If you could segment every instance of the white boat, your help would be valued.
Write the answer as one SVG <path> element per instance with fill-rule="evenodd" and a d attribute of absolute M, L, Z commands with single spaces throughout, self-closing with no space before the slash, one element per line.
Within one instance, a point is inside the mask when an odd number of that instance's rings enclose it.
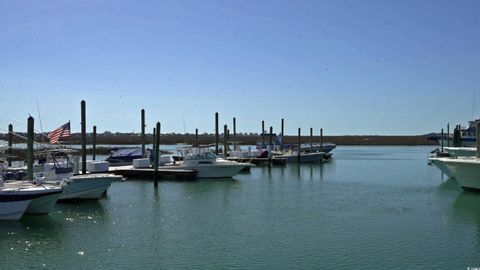
<path fill-rule="evenodd" d="M 432 157 L 428 160 L 433 164 L 439 169 L 446 175 L 451 178 L 452 177 L 454 177 L 452 172 L 450 170 L 446 165 L 443 159 L 447 159 L 444 157 Z"/>
<path fill-rule="evenodd" d="M 40 197 L 31 200 L 31 201 L 25 212 L 27 214 L 42 215 L 46 215 L 50 213 L 53 209 L 56 203 L 63 191 L 62 187 L 59 185 L 56 186 L 52 185 L 45 185 L 35 184 L 29 181 L 5 181 L 5 187 L 15 189 L 25 189 L 41 191 L 52 192 L 50 194 Z"/>
<path fill-rule="evenodd" d="M 444 147 L 444 151 L 451 155 L 449 156 L 456 157 L 471 157 L 476 156 L 476 147 Z"/>
<path fill-rule="evenodd" d="M 35 179 L 38 182 L 45 184 L 56 185 L 60 185 L 63 187 L 63 191 L 58 200 L 81 199 L 98 199 L 105 193 L 112 182 L 123 180 L 122 176 L 106 173 L 94 173 L 73 175 L 73 170 L 74 164 L 70 162 L 69 156 L 64 151 L 53 151 L 49 157 L 49 161 L 44 166 L 44 170 L 43 175 L 41 175 Z"/>
<path fill-rule="evenodd" d="M 462 157 L 460 158 L 433 158 L 435 159 L 449 170 L 453 176 L 464 190 L 480 191 L 480 159 L 473 157 Z"/>
<path fill-rule="evenodd" d="M 12 221 L 19 220 L 27 210 L 30 205 L 32 201 L 37 200 L 38 203 L 42 197 L 47 197 L 51 195 L 59 194 L 62 190 L 54 189 L 46 189 L 31 185 L 29 186 L 25 185 L 24 187 L 10 187 L 5 185 L 2 179 L 0 179 L 0 221 Z"/>
<path fill-rule="evenodd" d="M 191 147 L 187 148 L 179 148 L 179 154 L 183 157 L 183 161 L 178 162 L 176 166 L 175 164 L 173 167 L 185 169 L 191 169 L 197 171 L 197 178 L 228 178 L 232 177 L 237 174 L 243 169 L 247 166 L 247 165 L 233 161 L 226 160 L 219 157 L 215 155 L 209 151 L 208 147 Z"/>

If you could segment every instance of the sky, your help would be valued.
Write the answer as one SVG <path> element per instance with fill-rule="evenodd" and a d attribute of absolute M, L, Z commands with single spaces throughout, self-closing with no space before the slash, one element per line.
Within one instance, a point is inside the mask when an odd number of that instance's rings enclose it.
<path fill-rule="evenodd" d="M 261 120 L 279 132 L 281 118 L 285 119 L 285 133 L 294 135 L 299 127 L 306 132 L 311 126 L 317 134 L 322 127 L 327 135 L 415 135 L 438 132 L 448 124 L 463 123 L 480 115 L 480 1 L 433 1 L 355 0 L 322 1 L 243 0 L 239 1 L 191 0 L 159 1 L 0 1 L 0 134 L 12 123 L 15 130 L 26 130 L 26 121 L 29 115 L 34 116 L 36 130 L 50 131 L 71 120 L 72 132 L 80 132 L 80 100 L 87 102 L 87 131 L 95 124 L 99 131 L 140 132 L 140 109 L 146 109 L 147 131 L 151 131 L 157 121 L 162 123 L 162 132 L 214 132 L 214 112 L 220 113 L 220 124 L 232 125 L 232 118 L 236 116 L 238 132 L 261 132 Z"/>

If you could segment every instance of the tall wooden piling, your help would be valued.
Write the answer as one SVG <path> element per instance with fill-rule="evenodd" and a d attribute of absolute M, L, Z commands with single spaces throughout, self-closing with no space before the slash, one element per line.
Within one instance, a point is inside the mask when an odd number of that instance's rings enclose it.
<path fill-rule="evenodd" d="M 195 146 L 198 146 L 198 128 L 196 128 L 195 133 Z"/>
<path fill-rule="evenodd" d="M 223 150 L 224 158 L 227 158 L 227 154 L 228 140 L 228 134 L 227 125 L 224 125 L 224 145 Z"/>
<path fill-rule="evenodd" d="M 301 150 L 301 128 L 298 128 L 298 160 L 299 164 L 300 162 L 301 154 L 300 156 Z"/>
<path fill-rule="evenodd" d="M 321 128 L 320 131 L 320 151 L 323 152 L 323 128 Z"/>
<path fill-rule="evenodd" d="M 441 152 L 443 152 L 444 148 L 444 130 L 442 127 L 441 132 L 441 140 L 440 138 L 441 144 Z"/>
<path fill-rule="evenodd" d="M 146 158 L 145 143 L 145 111 L 143 108 L 141 111 L 141 141 L 142 147 L 141 145 L 142 153 L 142 157 Z"/>
<path fill-rule="evenodd" d="M 9 156 L 8 161 L 8 165 L 10 168 L 12 164 L 11 155 L 12 157 L 13 139 L 13 125 L 11 124 L 9 124 L 8 129 L 8 154 Z"/>
<path fill-rule="evenodd" d="M 283 150 L 284 136 L 284 118 L 282 118 L 281 121 L 281 132 L 280 143 L 281 141 L 280 149 Z"/>
<path fill-rule="evenodd" d="M 262 148 L 265 147 L 265 142 L 264 138 L 265 130 L 265 123 L 263 119 L 262 121 L 262 130 L 261 134 Z"/>
<path fill-rule="evenodd" d="M 233 150 L 235 151 L 237 150 L 236 137 L 236 119 L 234 116 L 233 121 Z"/>
<path fill-rule="evenodd" d="M 312 154 L 313 150 L 313 128 L 310 128 L 310 151 Z"/>
<path fill-rule="evenodd" d="M 480 158 L 480 121 L 477 121 L 476 124 L 476 133 L 477 137 L 476 144 L 476 158 Z"/>
<path fill-rule="evenodd" d="M 215 154 L 218 155 L 219 151 L 219 115 L 217 111 L 215 114 Z"/>
<path fill-rule="evenodd" d="M 156 129 L 154 126 L 152 136 L 153 137 L 152 140 L 152 152 L 151 152 L 154 158 L 155 143 L 156 139 Z"/>
<path fill-rule="evenodd" d="M 27 126 L 27 175 L 28 179 L 33 181 L 33 171 L 34 155 L 33 151 L 34 151 L 33 147 L 34 135 L 34 118 L 30 116 L 28 119 Z"/>
<path fill-rule="evenodd" d="M 161 127 L 160 122 L 157 122 L 156 126 L 155 143 L 155 148 L 154 153 L 155 151 L 154 166 L 154 186 L 158 186 L 158 182 L 159 178 L 158 170 L 160 151 L 159 152 L 160 138 L 160 131 Z"/>
<path fill-rule="evenodd" d="M 86 146 L 87 141 L 86 134 L 86 104 L 84 100 L 82 100 L 81 103 L 81 139 L 82 159 L 82 174 L 86 174 L 86 164 L 86 153 L 87 155 Z"/>
<path fill-rule="evenodd" d="M 450 147 L 450 127 L 448 122 L 447 125 L 447 147 Z"/>
<path fill-rule="evenodd" d="M 270 126 L 269 135 L 269 142 L 268 163 L 269 167 L 271 165 L 272 153 L 274 147 L 273 146 L 273 128 L 274 127 Z"/>
<path fill-rule="evenodd" d="M 95 124 L 93 127 L 93 132 L 92 137 L 93 135 L 92 142 L 92 159 L 95 160 L 96 160 L 96 142 L 97 132 L 97 128 Z"/>

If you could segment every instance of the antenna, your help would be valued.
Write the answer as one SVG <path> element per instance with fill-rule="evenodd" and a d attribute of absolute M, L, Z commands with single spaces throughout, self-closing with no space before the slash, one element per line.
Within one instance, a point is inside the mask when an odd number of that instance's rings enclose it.
<path fill-rule="evenodd" d="M 183 128 L 184 133 L 185 145 L 187 142 L 186 130 L 185 125 L 185 118 L 183 114 L 182 116 Z"/>
<path fill-rule="evenodd" d="M 36 101 L 37 109 L 39 120 L 41 134 L 43 134 L 43 129 L 41 117 L 39 106 L 38 97 L 37 97 Z M 42 135 L 42 142 L 46 141 L 45 140 L 45 139 Z"/>

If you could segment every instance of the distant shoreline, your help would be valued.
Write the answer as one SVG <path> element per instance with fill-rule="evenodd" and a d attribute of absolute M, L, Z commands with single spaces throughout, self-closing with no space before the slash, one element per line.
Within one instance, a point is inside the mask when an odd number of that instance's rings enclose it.
<path fill-rule="evenodd" d="M 406 146 L 435 145 L 433 141 L 428 141 L 426 135 L 412 135 L 398 136 L 376 135 L 344 135 L 342 136 L 323 136 L 323 142 L 330 142 L 339 145 L 389 146 Z M 140 134 L 127 134 L 123 133 L 113 134 L 103 134 L 97 134 L 97 144 L 118 145 L 132 145 L 141 144 L 141 139 Z M 185 135 L 181 134 L 162 134 L 160 139 L 161 144 L 172 145 L 182 143 L 193 144 L 195 141 L 195 134 L 189 134 Z M 257 134 L 248 134 L 250 135 L 238 134 L 236 140 L 239 145 L 254 145 L 261 140 L 261 136 Z M 198 134 L 198 144 L 210 144 L 215 143 L 215 135 L 211 134 Z M 81 144 L 81 137 L 79 133 L 74 133 L 71 137 L 62 142 L 62 144 Z M 291 144 L 298 144 L 298 136 L 284 136 L 284 143 Z M 151 134 L 146 134 L 145 139 L 147 144 L 152 144 L 153 139 Z M 308 136 L 301 136 L 301 143 L 310 143 L 310 137 Z M 14 136 L 14 143 L 25 143 L 24 139 Z M 87 136 L 87 144 L 92 144 L 92 140 L 93 136 L 90 132 Z M 36 134 L 35 140 L 41 142 L 45 140 L 45 137 Z M 313 143 L 320 143 L 320 136 L 313 136 Z M 0 139 L 7 141 L 9 137 L 5 134 L 0 134 Z M 223 144 L 223 137 L 221 136 L 219 144 Z M 230 142 L 233 141 L 233 135 L 230 135 Z M 268 142 L 268 135 L 265 140 Z M 20 135 L 25 136 L 21 132 Z"/>

